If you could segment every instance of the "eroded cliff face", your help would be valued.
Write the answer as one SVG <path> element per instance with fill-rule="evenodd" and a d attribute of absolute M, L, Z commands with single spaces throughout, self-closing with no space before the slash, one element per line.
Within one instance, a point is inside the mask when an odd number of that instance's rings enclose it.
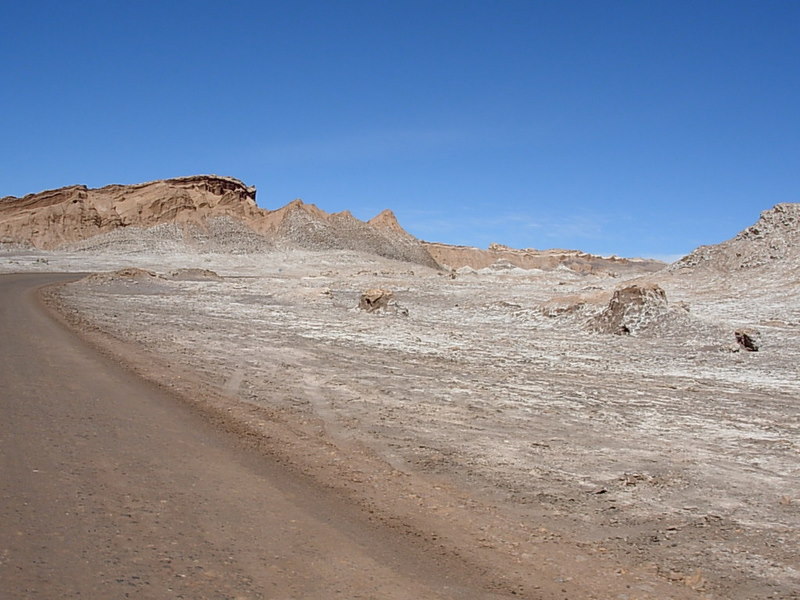
<path fill-rule="evenodd" d="M 574 250 L 546 250 L 516 249 L 494 243 L 486 249 L 464 246 L 455 246 L 439 243 L 423 242 L 424 246 L 439 264 L 454 269 L 465 267 L 476 269 L 495 267 L 503 265 L 525 269 L 552 270 L 561 267 L 580 273 L 606 273 L 618 275 L 631 273 L 654 272 L 664 268 L 665 264 L 659 261 L 642 259 L 630 259 L 615 257 L 603 257 Z"/>
<path fill-rule="evenodd" d="M 28 195 L 22 198 L 8 197 L 0 199 L 0 241 L 27 244 L 44 249 L 53 249 L 65 243 L 77 241 L 120 228 L 131 226 L 146 228 L 165 223 L 201 223 L 211 217 L 233 217 L 244 221 L 258 219 L 260 211 L 255 202 L 256 190 L 233 178 L 208 175 L 176 178 L 133 185 L 111 185 L 92 190 L 84 186 L 72 186 Z"/>
<path fill-rule="evenodd" d="M 145 239 L 161 225 L 184 225 L 180 228 L 171 227 L 164 235 L 224 242 L 217 245 L 222 252 L 234 246 L 230 239 L 250 238 L 246 245 L 257 251 L 264 248 L 297 248 L 315 250 L 350 250 L 440 268 L 420 242 L 401 228 L 391 211 L 384 211 L 369 222 L 360 221 L 347 211 L 331 214 L 298 199 L 277 210 L 264 210 L 255 205 L 256 190 L 233 178 L 213 175 L 198 175 L 131 185 L 111 185 L 96 189 L 74 186 L 28 195 L 22 198 L 10 197 L 0 199 L 0 243 L 22 244 L 49 250 L 86 240 L 84 248 L 116 246 L 121 247 L 135 238 Z"/>

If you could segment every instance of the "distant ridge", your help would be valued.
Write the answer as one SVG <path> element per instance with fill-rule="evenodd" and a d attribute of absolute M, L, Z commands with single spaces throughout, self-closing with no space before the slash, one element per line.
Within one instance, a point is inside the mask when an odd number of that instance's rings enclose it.
<path fill-rule="evenodd" d="M 444 266 L 455 269 L 467 267 L 477 270 L 503 264 L 523 269 L 553 270 L 559 268 L 564 268 L 580 273 L 597 273 L 602 272 L 618 275 L 629 273 L 655 272 L 664 268 L 666 264 L 660 261 L 647 259 L 631 259 L 616 257 L 604 257 L 573 250 L 554 249 L 550 250 L 517 249 L 498 244 L 492 244 L 486 249 L 464 246 L 456 246 L 432 242 L 423 242 L 424 246 L 437 262 Z"/>

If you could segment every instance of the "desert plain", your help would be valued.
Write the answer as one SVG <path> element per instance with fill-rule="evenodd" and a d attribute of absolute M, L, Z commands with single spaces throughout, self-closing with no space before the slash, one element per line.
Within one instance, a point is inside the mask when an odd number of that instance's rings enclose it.
<path fill-rule="evenodd" d="M 232 214 L 210 212 L 200 221 L 182 222 L 138 223 L 36 245 L 6 238 L 0 257 L 0 273 L 82 273 L 74 282 L 43 288 L 42 297 L 59 318 L 106 354 L 165 389 L 221 429 L 359 508 L 370 520 L 464 564 L 486 582 L 487 597 L 800 599 L 800 372 L 800 275 L 797 244 L 799 205 L 781 205 L 765 213 L 757 224 L 721 245 L 701 248 L 674 265 L 563 254 L 556 262 L 497 246 L 469 265 L 468 250 L 425 249 L 390 222 L 396 252 L 370 238 L 346 216 L 332 221 L 299 204 L 280 237 L 266 226 L 245 228 Z M 365 305 L 365 292 L 379 299 L 376 306 Z"/>

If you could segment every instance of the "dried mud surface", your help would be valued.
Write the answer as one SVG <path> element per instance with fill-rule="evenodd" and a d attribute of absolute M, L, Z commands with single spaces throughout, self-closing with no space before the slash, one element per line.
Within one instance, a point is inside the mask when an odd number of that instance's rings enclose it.
<path fill-rule="evenodd" d="M 497 579 L 531 597 L 797 599 L 800 579 L 795 548 L 800 547 L 799 405 L 800 309 L 788 290 L 782 302 L 778 291 L 727 294 L 674 274 L 646 275 L 690 309 L 643 337 L 593 333 L 584 326 L 622 282 L 616 277 L 510 269 L 463 270 L 454 276 L 433 269 L 345 252 L 290 252 L 240 257 L 140 257 L 138 264 L 165 276 L 179 267 L 213 269 L 222 277 L 91 277 L 60 289 L 54 299 L 72 322 L 162 359 L 178 388 L 190 385 L 181 376 L 233 399 L 241 418 L 273 440 L 273 449 L 329 485 L 345 489 L 380 516 L 497 573 Z M 361 291 L 374 288 L 391 290 L 403 311 L 366 313 L 356 309 Z M 759 352 L 732 352 L 734 326 L 757 326 L 765 341 Z M 46 266 L 31 254 L 4 268 L 74 268 L 70 257 L 50 258 Z M 83 266 L 83 270 L 103 270 L 98 259 Z"/>

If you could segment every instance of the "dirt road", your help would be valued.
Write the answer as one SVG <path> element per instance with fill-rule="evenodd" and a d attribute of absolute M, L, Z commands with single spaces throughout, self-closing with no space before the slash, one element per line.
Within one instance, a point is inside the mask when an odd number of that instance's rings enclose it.
<path fill-rule="evenodd" d="M 36 288 L 75 276 L 34 274 L 0 276 L 0 580 L 2 598 L 384 598 L 496 598 L 465 567 L 376 524 L 337 496 L 292 473 L 218 431 L 163 390 L 141 380 L 92 349 L 50 317 L 37 300 Z"/>

